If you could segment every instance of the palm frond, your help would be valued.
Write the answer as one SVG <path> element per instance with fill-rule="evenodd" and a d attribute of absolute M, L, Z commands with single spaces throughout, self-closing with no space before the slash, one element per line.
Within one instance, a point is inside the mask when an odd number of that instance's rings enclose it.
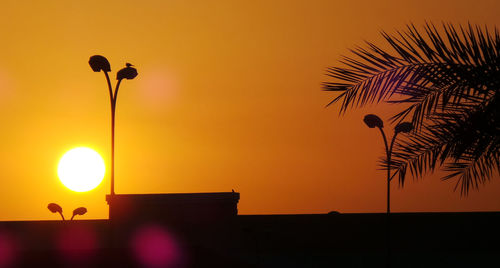
<path fill-rule="evenodd" d="M 393 151 L 391 162 L 391 170 L 395 170 L 396 175 L 398 175 L 400 185 L 404 185 L 407 171 L 409 169 L 413 177 L 420 178 L 424 176 L 426 172 L 435 170 L 435 168 L 443 163 L 448 155 L 448 151 L 446 149 L 447 140 L 442 138 L 447 134 L 444 132 L 437 132 L 431 128 L 423 127 L 427 129 L 414 134 L 396 143 L 394 153 Z M 381 161 L 381 166 L 385 169 L 388 167 L 386 158 Z"/>
<path fill-rule="evenodd" d="M 410 170 L 413 176 L 420 177 L 427 171 L 431 171 L 445 163 L 445 170 L 451 173 L 445 178 L 458 177 L 463 194 L 469 190 L 472 176 L 479 176 L 478 181 L 485 182 L 491 175 L 491 166 L 484 167 L 499 162 L 500 111 L 500 36 L 497 28 L 490 32 L 487 27 L 469 25 L 456 27 L 450 24 L 445 24 L 439 29 L 432 24 L 426 24 L 421 32 L 413 25 L 408 25 L 407 29 L 392 35 L 382 32 L 383 36 L 393 51 L 388 52 L 368 41 L 365 48 L 358 47 L 350 51 L 355 57 L 345 57 L 340 61 L 345 67 L 332 67 L 327 70 L 327 75 L 335 81 L 323 83 L 323 90 L 341 93 L 326 106 L 341 102 L 339 112 L 343 114 L 350 109 L 373 103 L 386 102 L 396 104 L 406 104 L 404 109 L 392 116 L 391 121 L 398 122 L 409 119 L 415 127 L 413 135 L 402 141 L 396 143 L 392 165 L 398 174 L 400 183 L 404 183 L 406 171 Z M 387 167 L 387 162 L 382 161 L 382 167 Z"/>
<path fill-rule="evenodd" d="M 479 185 L 485 183 L 492 175 L 494 171 L 500 171 L 500 165 L 498 151 L 489 153 L 485 153 L 480 157 L 467 162 L 465 161 L 447 163 L 444 169 L 450 173 L 441 179 L 448 180 L 457 176 L 457 181 L 455 187 L 456 191 L 459 187 L 461 195 L 467 195 L 470 189 L 478 189 Z"/>

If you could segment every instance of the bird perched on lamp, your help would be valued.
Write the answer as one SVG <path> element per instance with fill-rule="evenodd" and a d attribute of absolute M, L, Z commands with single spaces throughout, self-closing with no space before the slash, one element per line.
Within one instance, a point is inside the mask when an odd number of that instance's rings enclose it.
<path fill-rule="evenodd" d="M 129 63 L 126 63 L 126 67 L 122 69 L 117 72 L 117 80 L 127 79 L 131 79 L 135 78 L 138 74 L 136 69 L 132 67 L 133 65 Z"/>

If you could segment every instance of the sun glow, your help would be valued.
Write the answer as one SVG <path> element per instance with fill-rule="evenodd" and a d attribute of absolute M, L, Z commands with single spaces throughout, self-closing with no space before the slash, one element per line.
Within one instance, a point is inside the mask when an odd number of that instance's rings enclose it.
<path fill-rule="evenodd" d="M 95 151 L 86 147 L 77 147 L 66 152 L 60 160 L 58 166 L 58 175 L 61 182 L 68 188 L 77 192 L 84 192 L 89 191 L 97 187 L 103 180 L 105 172 L 105 166 L 102 157 Z"/>

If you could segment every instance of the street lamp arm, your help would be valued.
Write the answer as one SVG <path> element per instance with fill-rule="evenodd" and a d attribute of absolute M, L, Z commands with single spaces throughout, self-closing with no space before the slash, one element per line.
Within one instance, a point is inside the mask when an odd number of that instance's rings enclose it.
<path fill-rule="evenodd" d="M 391 176 L 389 176 L 390 175 L 391 163 L 392 153 L 394 142 L 395 144 L 396 136 L 397 136 L 399 132 L 395 132 L 392 138 L 388 152 L 387 157 L 387 164 L 388 172 L 388 178 L 389 182 L 391 181 L 396 173 L 395 173 Z"/>
<path fill-rule="evenodd" d="M 390 175 L 391 161 L 392 151 L 394 143 L 398 134 L 398 132 L 395 132 L 391 140 L 390 147 L 388 148 L 387 155 L 387 168 L 389 172 L 387 173 Z M 388 176 L 389 179 L 391 177 L 389 176 Z"/>
<path fill-rule="evenodd" d="M 386 153 L 387 158 L 389 158 L 389 151 L 390 153 L 389 149 L 386 136 L 384 131 L 383 131 L 382 127 L 378 127 L 378 128 L 380 131 L 384 142 Z"/>
<path fill-rule="evenodd" d="M 104 71 L 102 72 L 104 72 L 108 87 L 109 93 L 111 104 L 112 106 L 113 104 L 113 95 L 112 88 L 108 72 Z"/>
<path fill-rule="evenodd" d="M 119 89 L 122 79 L 119 79 L 116 85 L 116 86 L 113 98 L 114 102 L 114 107 L 116 108 L 117 97 Z"/>
<path fill-rule="evenodd" d="M 392 154 L 393 145 L 394 145 L 396 138 L 396 137 L 398 134 L 398 132 L 394 132 L 396 133 L 393 135 L 389 149 L 389 154 Z"/>

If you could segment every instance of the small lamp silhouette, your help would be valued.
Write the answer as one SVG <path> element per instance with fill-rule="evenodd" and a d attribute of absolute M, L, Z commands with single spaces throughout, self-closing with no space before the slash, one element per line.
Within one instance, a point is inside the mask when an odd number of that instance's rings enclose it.
<path fill-rule="evenodd" d="M 390 183 L 392 179 L 391 174 L 391 158 L 393 146 L 397 135 L 400 133 L 408 133 L 413 129 L 413 125 L 409 122 L 400 123 L 396 126 L 394 130 L 394 134 L 391 140 L 390 146 L 388 146 L 387 139 L 385 133 L 383 129 L 383 122 L 381 118 L 373 114 L 369 114 L 364 117 L 363 121 L 370 128 L 378 128 L 380 131 L 385 144 L 387 164 L 387 219 L 386 223 L 387 255 L 387 267 L 390 267 L 390 256 L 391 252 L 390 239 Z"/>
<path fill-rule="evenodd" d="M 84 207 L 78 207 L 80 208 L 76 208 L 73 212 L 73 216 L 72 214 L 71 220 L 73 220 L 73 218 L 77 215 L 83 215 L 87 213 L 87 209 Z"/>
<path fill-rule="evenodd" d="M 110 195 L 114 196 L 114 151 L 115 117 L 116 105 L 118 92 L 120 84 L 123 79 L 128 79 L 126 80 L 134 79 L 138 74 L 137 70 L 131 66 L 134 66 L 130 63 L 126 63 L 126 67 L 117 72 L 116 78 L 118 81 L 115 88 L 114 93 L 113 91 L 108 73 L 111 72 L 110 62 L 103 56 L 99 55 L 95 55 L 90 57 L 89 64 L 91 68 L 94 72 L 98 72 L 103 71 L 107 82 L 109 92 L 111 107 L 111 170 L 110 174 L 111 178 L 111 186 Z"/>
<path fill-rule="evenodd" d="M 126 63 L 126 67 L 117 72 L 117 80 L 128 79 L 128 80 L 133 79 L 138 75 L 138 73 L 136 69 L 131 67 L 131 66 L 135 66 L 129 63 Z"/>
<path fill-rule="evenodd" d="M 62 213 L 62 207 L 55 203 L 49 203 L 48 205 L 48 209 L 53 213 L 59 213 L 62 218 L 63 222 L 65 219 Z"/>
<path fill-rule="evenodd" d="M 365 123 L 369 128 L 373 128 L 377 127 L 380 129 L 384 128 L 383 127 L 383 122 L 377 115 L 371 114 L 369 114 L 365 116 L 363 120 Z"/>
<path fill-rule="evenodd" d="M 412 129 L 413 131 L 413 125 L 409 122 L 404 122 L 397 125 L 396 124 L 395 130 L 395 134 L 402 132 L 403 133 L 409 133 Z"/>
<path fill-rule="evenodd" d="M 62 207 L 59 205 L 55 203 L 49 203 L 48 205 L 48 209 L 53 213 L 59 213 L 62 218 L 63 221 L 65 221 L 65 219 L 63 215 Z M 72 214 L 71 221 L 77 215 L 83 215 L 87 213 L 87 209 L 84 207 L 77 207 L 73 212 L 73 216 Z"/>
<path fill-rule="evenodd" d="M 92 56 L 89 60 L 89 64 L 94 72 L 100 72 L 101 70 L 105 72 L 110 72 L 111 70 L 109 61 L 104 57 L 100 55 L 94 55 L 96 56 Z"/>

